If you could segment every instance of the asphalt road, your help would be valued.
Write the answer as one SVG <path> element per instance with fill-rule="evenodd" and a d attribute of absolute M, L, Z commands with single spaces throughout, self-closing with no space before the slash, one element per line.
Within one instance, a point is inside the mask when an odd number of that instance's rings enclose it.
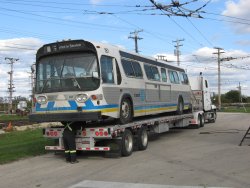
<path fill-rule="evenodd" d="M 216 123 L 206 124 L 204 128 L 198 129 L 178 129 L 156 136 L 152 136 L 147 150 L 134 152 L 130 157 L 114 158 L 105 158 L 99 153 L 84 153 L 78 158 L 80 162 L 77 164 L 71 164 L 65 163 L 63 156 L 51 153 L 41 156 L 26 159 L 4 165 L 0 165 L 0 187 L 7 188 L 33 188 L 37 187 L 46 188 L 52 187 L 57 188 L 70 187 L 74 188 L 107 187 L 138 187 L 170 188 L 186 186 L 195 187 L 225 187 L 246 188 L 250 188 L 250 146 L 249 148 L 250 140 L 246 141 L 243 146 L 238 146 L 245 132 L 250 125 L 250 114 L 229 114 L 219 113 L 218 118 Z"/>

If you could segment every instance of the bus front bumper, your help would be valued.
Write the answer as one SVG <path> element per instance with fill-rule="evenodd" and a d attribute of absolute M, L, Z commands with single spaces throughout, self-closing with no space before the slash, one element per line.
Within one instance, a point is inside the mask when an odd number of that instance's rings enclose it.
<path fill-rule="evenodd" d="M 100 119 L 101 119 L 101 112 L 76 112 L 74 113 L 58 113 L 50 114 L 52 113 L 40 114 L 30 114 L 29 117 L 29 121 L 32 122 L 59 122 L 68 121 L 72 122 L 79 121 L 96 121 Z"/>

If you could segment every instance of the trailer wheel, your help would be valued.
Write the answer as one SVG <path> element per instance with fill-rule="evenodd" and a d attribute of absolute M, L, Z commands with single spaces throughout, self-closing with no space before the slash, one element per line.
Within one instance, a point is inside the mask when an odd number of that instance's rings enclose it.
<path fill-rule="evenodd" d="M 131 103 L 130 99 L 126 98 L 123 98 L 121 102 L 120 109 L 120 114 L 119 123 L 124 124 L 131 122 L 133 117 L 132 103 Z"/>
<path fill-rule="evenodd" d="M 141 127 L 138 132 L 137 143 L 139 151 L 140 150 L 146 150 L 148 145 L 148 133 L 146 128 L 145 127 Z"/>
<path fill-rule="evenodd" d="M 131 155 L 133 151 L 134 141 L 132 133 L 129 129 L 126 129 L 123 134 L 122 138 L 121 147 L 121 152 L 122 156 L 129 156 Z"/>
<path fill-rule="evenodd" d="M 197 128 L 204 127 L 205 121 L 204 116 L 200 114 L 198 116 L 198 123 Z"/>

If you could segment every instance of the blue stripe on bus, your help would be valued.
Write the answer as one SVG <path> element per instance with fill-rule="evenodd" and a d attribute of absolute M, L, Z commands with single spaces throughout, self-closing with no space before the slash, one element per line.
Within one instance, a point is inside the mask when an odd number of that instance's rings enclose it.
<path fill-rule="evenodd" d="M 43 108 L 42 109 L 41 104 L 37 103 L 36 104 L 36 110 L 37 112 L 54 111 L 59 111 L 72 110 L 76 110 L 78 106 L 76 102 L 74 101 L 68 101 L 70 105 L 70 107 L 54 107 L 55 103 L 56 102 L 49 101 L 47 105 L 47 107 Z M 111 108 L 116 108 L 119 106 L 115 104 L 106 105 L 96 106 L 94 106 L 94 105 L 90 99 L 85 102 L 85 105 L 87 106 L 82 106 L 82 109 L 85 110 L 99 110 Z"/>
<path fill-rule="evenodd" d="M 78 106 L 76 102 L 71 100 L 72 101 L 68 101 L 70 105 L 70 107 L 54 107 L 55 103 L 56 102 L 49 101 L 47 107 L 43 108 L 42 109 L 41 104 L 37 103 L 36 104 L 36 110 L 37 112 L 54 111 L 61 111 L 72 110 L 76 110 Z M 117 104 L 113 104 L 105 105 L 95 106 L 89 98 L 85 103 L 86 106 L 82 106 L 82 110 L 99 110 L 113 108 L 118 108 L 118 106 Z M 165 104 L 161 105 L 156 105 L 140 106 L 136 106 L 135 105 L 134 110 L 145 110 L 161 108 L 168 107 L 175 107 L 178 105 L 176 104 Z M 189 105 L 189 103 L 185 103 L 184 105 Z"/>
<path fill-rule="evenodd" d="M 144 106 L 139 106 L 135 107 L 135 110 L 139 110 L 152 109 L 159 108 L 170 107 L 174 107 L 178 105 L 176 104 L 165 104 L 163 105 L 158 105 Z"/>

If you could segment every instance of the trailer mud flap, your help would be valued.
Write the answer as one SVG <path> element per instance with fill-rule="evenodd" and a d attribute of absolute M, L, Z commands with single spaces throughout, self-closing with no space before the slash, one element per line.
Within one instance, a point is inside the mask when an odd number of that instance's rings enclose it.
<path fill-rule="evenodd" d="M 109 158 L 117 158 L 121 157 L 121 139 L 116 139 L 114 140 L 110 140 L 104 141 L 107 143 L 105 143 L 109 148 L 110 146 L 110 150 L 106 152 L 105 151 L 104 157 Z"/>

